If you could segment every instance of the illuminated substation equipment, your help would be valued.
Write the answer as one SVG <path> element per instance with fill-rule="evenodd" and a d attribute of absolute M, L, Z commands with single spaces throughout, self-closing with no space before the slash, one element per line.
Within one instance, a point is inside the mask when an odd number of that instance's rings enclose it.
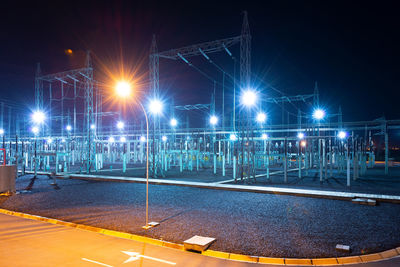
<path fill-rule="evenodd" d="M 173 117 L 170 121 L 170 126 L 172 127 L 176 127 L 178 123 L 178 121 L 174 118 Z"/>
<path fill-rule="evenodd" d="M 218 117 L 214 115 L 212 115 L 209 120 L 210 124 L 214 126 L 218 123 Z"/>
<path fill-rule="evenodd" d="M 45 120 L 46 116 L 45 116 L 44 112 L 40 111 L 35 111 L 34 113 L 33 111 L 32 117 L 31 115 L 32 121 L 36 124 L 42 124 Z"/>
<path fill-rule="evenodd" d="M 125 125 L 124 126 L 124 122 L 120 121 L 117 123 L 117 127 L 120 131 L 121 130 L 123 129 Z"/>
<path fill-rule="evenodd" d="M 257 115 L 256 119 L 258 123 L 264 123 L 266 121 L 267 117 L 267 115 L 263 112 L 259 112 Z"/>
<path fill-rule="evenodd" d="M 254 90 L 248 89 L 244 91 L 241 96 L 241 101 L 242 105 L 246 106 L 247 107 L 251 107 L 255 105 L 257 101 L 258 95 L 257 97 L 257 93 Z"/>
<path fill-rule="evenodd" d="M 304 133 L 300 132 L 297 134 L 297 138 L 301 140 L 304 139 L 305 136 Z"/>
<path fill-rule="evenodd" d="M 108 142 L 110 143 L 114 143 L 115 142 L 115 138 L 111 136 L 111 137 L 108 138 Z"/>
<path fill-rule="evenodd" d="M 163 108 L 163 104 L 160 100 L 156 99 L 154 99 L 150 101 L 149 108 L 150 112 L 154 115 L 157 115 L 162 113 Z"/>
<path fill-rule="evenodd" d="M 33 126 L 31 129 L 32 133 L 35 135 L 37 135 L 39 132 L 39 128 L 37 126 Z"/>
<path fill-rule="evenodd" d="M 317 120 L 323 120 L 326 114 L 324 110 L 317 108 L 319 109 L 315 109 L 312 115 L 313 118 Z"/>
<path fill-rule="evenodd" d="M 339 139 L 343 139 L 342 140 L 346 138 L 347 137 L 347 133 L 344 131 L 339 131 L 338 135 L 337 135 Z"/>
<path fill-rule="evenodd" d="M 261 136 L 262 141 L 263 140 L 267 140 L 268 139 L 268 135 L 265 133 L 264 132 Z"/>
<path fill-rule="evenodd" d="M 237 140 L 237 136 L 234 134 L 230 134 L 229 139 L 232 141 L 236 141 Z"/>
<path fill-rule="evenodd" d="M 167 141 L 167 137 L 165 136 L 166 135 L 162 136 L 162 141 L 165 142 Z"/>

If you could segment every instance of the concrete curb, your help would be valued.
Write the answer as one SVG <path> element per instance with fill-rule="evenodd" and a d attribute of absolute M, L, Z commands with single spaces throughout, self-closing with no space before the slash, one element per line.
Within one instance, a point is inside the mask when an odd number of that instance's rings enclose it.
<path fill-rule="evenodd" d="M 347 264 L 364 263 L 389 259 L 396 257 L 400 255 L 400 247 L 378 253 L 356 256 L 332 258 L 299 259 L 293 258 L 274 258 L 246 255 L 210 250 L 203 251 L 201 254 L 207 256 L 238 261 L 264 264 L 287 265 L 318 266 L 325 266 L 343 264 Z M 89 231 L 120 238 L 132 240 L 148 244 L 181 250 L 184 251 L 184 246 L 181 244 L 174 243 L 138 235 L 101 228 L 68 222 L 60 220 L 19 212 L 12 211 L 4 209 L 0 209 L 0 213 L 24 218 L 46 222 L 52 224 L 66 226 Z"/>

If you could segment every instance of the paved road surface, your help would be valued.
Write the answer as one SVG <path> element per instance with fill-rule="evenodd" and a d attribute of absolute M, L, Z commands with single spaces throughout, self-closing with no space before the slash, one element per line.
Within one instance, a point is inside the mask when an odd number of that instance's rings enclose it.
<path fill-rule="evenodd" d="M 146 244 L 139 242 L 104 235 L 79 229 L 51 224 L 8 215 L 0 214 L 0 266 L 7 266 L 91 266 L 96 267 L 104 266 L 108 267 L 113 266 L 167 266 L 257 266 L 256 264 L 236 262 L 204 256 L 197 254 Z M 400 266 L 400 257 L 391 260 L 365 264 L 359 264 L 353 266 L 366 267 Z M 257 265 L 259 266 L 270 266 L 270 265 Z"/>

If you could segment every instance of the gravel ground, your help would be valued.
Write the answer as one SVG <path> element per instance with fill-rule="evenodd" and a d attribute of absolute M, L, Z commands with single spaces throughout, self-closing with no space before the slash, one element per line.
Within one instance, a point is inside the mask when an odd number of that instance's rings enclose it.
<path fill-rule="evenodd" d="M 400 245 L 400 205 L 383 203 L 376 207 L 357 205 L 347 201 L 330 200 L 278 195 L 204 189 L 174 186 L 150 185 L 150 219 L 162 223 L 157 227 L 146 232 L 140 228 L 144 225 L 145 205 L 145 185 L 132 183 L 93 182 L 77 180 L 58 180 L 59 191 L 49 184 L 53 181 L 44 176 L 40 176 L 34 183 L 32 192 L 18 194 L 10 197 L 0 197 L 0 207 L 63 220 L 138 234 L 180 243 L 194 235 L 208 236 L 217 238 L 216 242 L 212 244 L 211 249 L 244 254 L 275 257 L 322 257 L 343 256 L 383 251 Z M 23 190 L 29 184 L 31 176 L 26 175 L 17 179 L 17 190 Z M 336 244 L 343 244 L 352 246 L 351 254 L 335 252 Z"/>

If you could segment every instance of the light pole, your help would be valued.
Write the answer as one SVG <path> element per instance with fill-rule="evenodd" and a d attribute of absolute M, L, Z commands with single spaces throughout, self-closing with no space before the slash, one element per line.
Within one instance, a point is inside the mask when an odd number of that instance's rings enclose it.
<path fill-rule="evenodd" d="M 142 228 L 146 230 L 158 225 L 158 223 L 154 222 L 149 223 L 148 219 L 149 203 L 148 197 L 149 195 L 149 147 L 148 143 L 149 137 L 149 126 L 148 117 L 145 109 L 141 103 L 141 102 L 137 101 L 137 102 L 141 108 L 144 114 L 146 122 L 146 176 L 146 213 L 145 224 Z M 129 83 L 122 81 L 117 84 L 116 88 L 116 92 L 119 97 L 124 98 L 128 98 L 131 94 L 131 86 Z M 142 137 L 141 140 L 142 142 Z"/>
<path fill-rule="evenodd" d="M 251 108 L 255 106 L 258 100 L 258 96 L 256 91 L 249 88 L 242 91 L 241 98 L 241 104 L 246 108 L 247 112 L 246 135 L 247 143 L 247 166 L 248 172 L 247 181 L 253 173 L 254 182 L 256 181 L 255 176 L 255 159 L 254 150 L 255 152 L 254 143 L 252 125 L 252 121 L 250 120 Z M 263 113 L 259 113 L 256 118 L 261 124 L 266 120 L 266 115 Z M 244 135 L 242 141 L 242 153 L 244 154 L 244 149 L 243 144 L 244 146 Z M 252 140 L 252 146 L 250 149 L 250 136 Z M 244 163 L 243 159 L 244 155 L 242 157 L 242 166 Z M 243 175 L 243 166 L 242 168 L 242 177 Z M 250 162 L 251 159 L 252 165 Z"/>

